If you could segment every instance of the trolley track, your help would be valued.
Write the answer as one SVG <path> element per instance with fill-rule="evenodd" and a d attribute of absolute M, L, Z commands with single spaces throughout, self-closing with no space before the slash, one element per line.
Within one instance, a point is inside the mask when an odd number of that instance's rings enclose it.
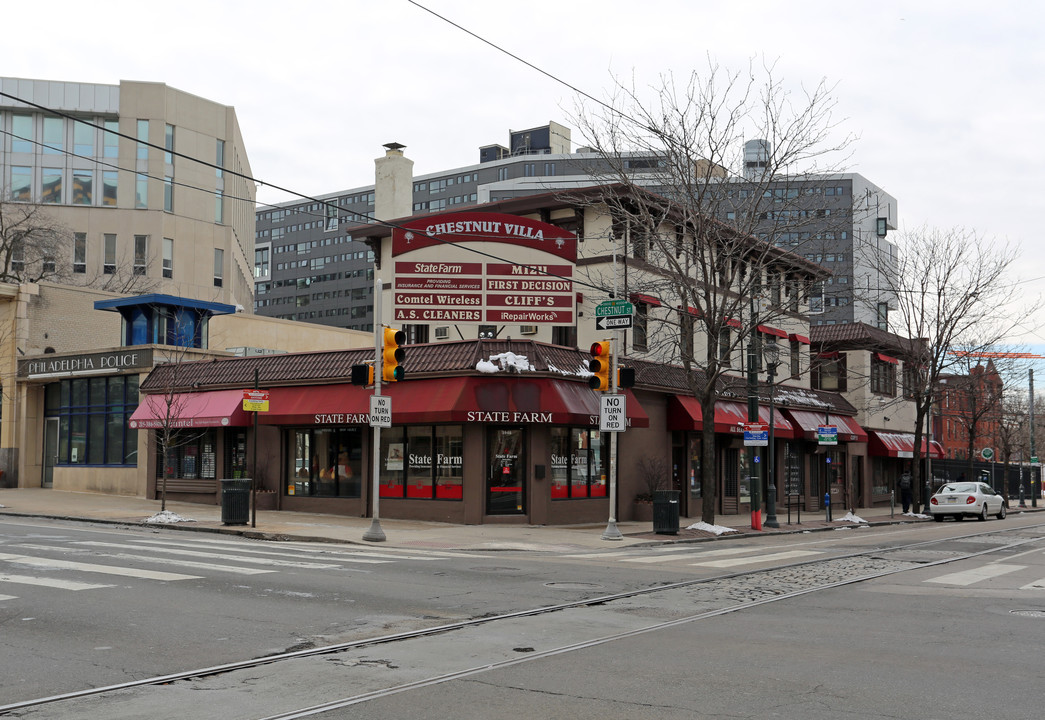
<path fill-rule="evenodd" d="M 258 720 L 286 720 L 309 717 L 384 697 L 607 643 L 805 595 L 909 571 L 1012 550 L 1032 543 L 1045 543 L 1045 523 L 1012 528 L 998 529 L 887 547 L 876 547 L 831 557 L 799 561 L 767 568 L 744 570 L 495 615 L 485 616 L 436 626 L 163 675 L 0 706 L 0 716 L 35 717 L 79 717 L 73 707 L 77 701 L 99 701 L 144 688 L 164 688 L 230 678 L 240 673 L 300 662 L 323 661 L 327 668 L 356 667 L 365 662 L 359 655 L 373 647 L 403 645 L 439 635 L 470 634 L 465 642 L 473 646 L 477 642 L 474 632 L 486 626 L 515 624 L 539 617 L 553 618 L 564 613 L 610 608 L 614 613 L 613 622 L 606 622 L 604 633 L 542 648 L 513 648 L 506 658 L 502 647 L 490 660 L 435 674 L 428 673 L 416 679 L 372 688 L 361 687 L 352 694 L 272 714 L 243 716 Z M 979 544 L 982 548 L 968 551 L 934 551 L 933 546 L 963 542 Z M 619 630 L 621 617 L 632 617 L 638 621 Z M 678 613 L 677 607 L 698 608 L 698 612 Z M 51 715 L 46 713 L 64 708 L 72 714 Z M 675 615 L 665 620 L 655 620 L 662 614 Z M 82 717 L 92 717 L 91 708 Z"/>

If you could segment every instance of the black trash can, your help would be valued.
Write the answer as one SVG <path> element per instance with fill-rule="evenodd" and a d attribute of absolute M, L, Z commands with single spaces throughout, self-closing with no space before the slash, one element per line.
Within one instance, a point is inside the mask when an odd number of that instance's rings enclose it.
<path fill-rule="evenodd" d="M 653 529 L 656 534 L 678 534 L 679 528 L 679 490 L 660 490 L 653 493 Z"/>
<path fill-rule="evenodd" d="M 249 520 L 251 479 L 221 479 L 221 505 L 222 511 L 221 515 L 222 523 L 226 525 L 247 525 Z"/>

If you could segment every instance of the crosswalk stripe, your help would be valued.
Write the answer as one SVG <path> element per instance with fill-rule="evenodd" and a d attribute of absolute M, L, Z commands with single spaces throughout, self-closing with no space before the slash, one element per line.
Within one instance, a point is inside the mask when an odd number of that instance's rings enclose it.
<path fill-rule="evenodd" d="M 1023 586 L 1019 589 L 1024 590 L 1045 590 L 1045 578 L 1042 578 L 1031 583 Z"/>
<path fill-rule="evenodd" d="M 195 557 L 237 561 L 246 563 L 284 567 L 291 567 L 307 569 L 335 569 L 341 567 L 337 564 L 282 560 L 265 557 L 255 557 L 244 555 L 233 555 L 221 553 L 214 553 L 152 545 L 145 547 L 138 545 L 92 541 L 75 543 L 79 545 L 93 547 L 103 547 L 121 549 L 167 553 Z M 391 560 L 361 559 L 355 560 L 348 559 L 344 561 L 371 564 L 378 564 L 392 562 Z"/>
<path fill-rule="evenodd" d="M 1008 565 L 997 563 L 992 563 L 965 571 L 953 573 L 929 579 L 924 582 L 965 586 L 981 581 L 986 580 L 1025 568 L 1027 566 L 1017 565 Z"/>
<path fill-rule="evenodd" d="M 752 564 L 769 561 L 783 560 L 821 554 L 819 551 L 789 551 L 751 557 L 720 559 L 718 560 L 704 561 L 690 564 L 694 566 L 724 568 Z"/>
<path fill-rule="evenodd" d="M 134 560 L 166 565 L 173 565 L 198 569 L 249 575 L 273 573 L 277 571 L 268 569 L 231 566 L 171 558 L 156 557 L 126 553 L 97 553 L 98 556 L 122 560 Z M 40 550 L 67 553 L 87 552 L 77 548 L 26 544 L 20 544 L 12 547 L 24 549 Z"/>
<path fill-rule="evenodd" d="M 693 557 L 698 557 L 702 559 L 713 556 L 724 556 L 754 552 L 758 551 L 751 548 L 736 548 L 704 551 L 691 548 L 685 548 L 689 550 Z M 649 564 L 675 561 L 681 559 L 692 559 L 690 558 L 680 558 L 677 556 L 667 556 L 656 555 L 634 558 L 628 558 L 621 561 L 623 562 Z M 667 548 L 662 550 L 658 549 L 658 553 L 670 550 L 677 551 L 684 548 Z"/>
<path fill-rule="evenodd" d="M 200 576 L 164 572 L 105 565 L 33 557 L 29 556 L 6 554 L 0 554 L 0 560 L 5 560 L 19 564 L 39 567 L 65 569 L 140 578 L 167 581 L 173 581 L 195 579 L 200 579 Z"/>
<path fill-rule="evenodd" d="M 112 585 L 87 583 L 53 578 L 6 574 L 0 574 L 0 582 L 8 582 L 16 584 L 34 585 L 74 591 L 115 587 Z M 7 599 L 14 599 L 14 596 L 0 596 Z"/>
<path fill-rule="evenodd" d="M 17 599 L 17 596 L 4 595 L 0 595 L 0 602 Z"/>

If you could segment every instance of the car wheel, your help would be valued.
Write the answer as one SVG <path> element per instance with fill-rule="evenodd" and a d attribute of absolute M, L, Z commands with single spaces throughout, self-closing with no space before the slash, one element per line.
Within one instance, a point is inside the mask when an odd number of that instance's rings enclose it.
<path fill-rule="evenodd" d="M 944 516 L 940 514 L 938 514 L 933 516 L 933 519 L 937 522 L 941 522 L 944 520 Z"/>
<path fill-rule="evenodd" d="M 988 508 L 986 502 L 982 508 L 980 513 L 977 519 L 982 522 L 988 520 Z"/>
<path fill-rule="evenodd" d="M 1004 502 L 1000 506 L 999 512 L 995 515 L 997 519 L 1002 520 L 1006 518 L 1007 514 L 1007 508 Z"/>

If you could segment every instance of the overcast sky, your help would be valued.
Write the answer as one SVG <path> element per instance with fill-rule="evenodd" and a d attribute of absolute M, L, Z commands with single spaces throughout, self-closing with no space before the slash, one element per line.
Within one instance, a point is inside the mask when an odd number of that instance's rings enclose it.
<path fill-rule="evenodd" d="M 1045 290 L 1045 252 L 1036 215 L 1045 159 L 1045 3 L 970 0 L 865 3 L 672 0 L 530 0 L 518 3 L 472 0 L 418 0 L 420 4 L 594 96 L 605 98 L 614 76 L 652 83 L 664 71 L 683 75 L 706 66 L 708 54 L 727 68 L 743 69 L 754 56 L 777 62 L 777 74 L 795 87 L 831 83 L 844 129 L 859 137 L 848 166 L 898 199 L 900 226 L 971 227 L 986 237 L 1021 245 L 1017 294 L 1036 297 Z M 45 4 L 6 3 L 3 15 L 4 76 L 117 84 L 120 79 L 155 81 L 235 107 L 255 178 L 306 194 L 325 194 L 374 182 L 374 161 L 387 141 L 403 143 L 418 175 L 476 163 L 480 145 L 508 144 L 508 132 L 557 121 L 572 127 L 576 93 L 405 0 L 271 1 L 187 0 L 165 5 L 117 0 L 97 7 L 60 0 Z M 1045 321 L 1022 341 L 1045 351 Z M 295 197 L 262 188 L 259 202 L 284 202 Z"/>

